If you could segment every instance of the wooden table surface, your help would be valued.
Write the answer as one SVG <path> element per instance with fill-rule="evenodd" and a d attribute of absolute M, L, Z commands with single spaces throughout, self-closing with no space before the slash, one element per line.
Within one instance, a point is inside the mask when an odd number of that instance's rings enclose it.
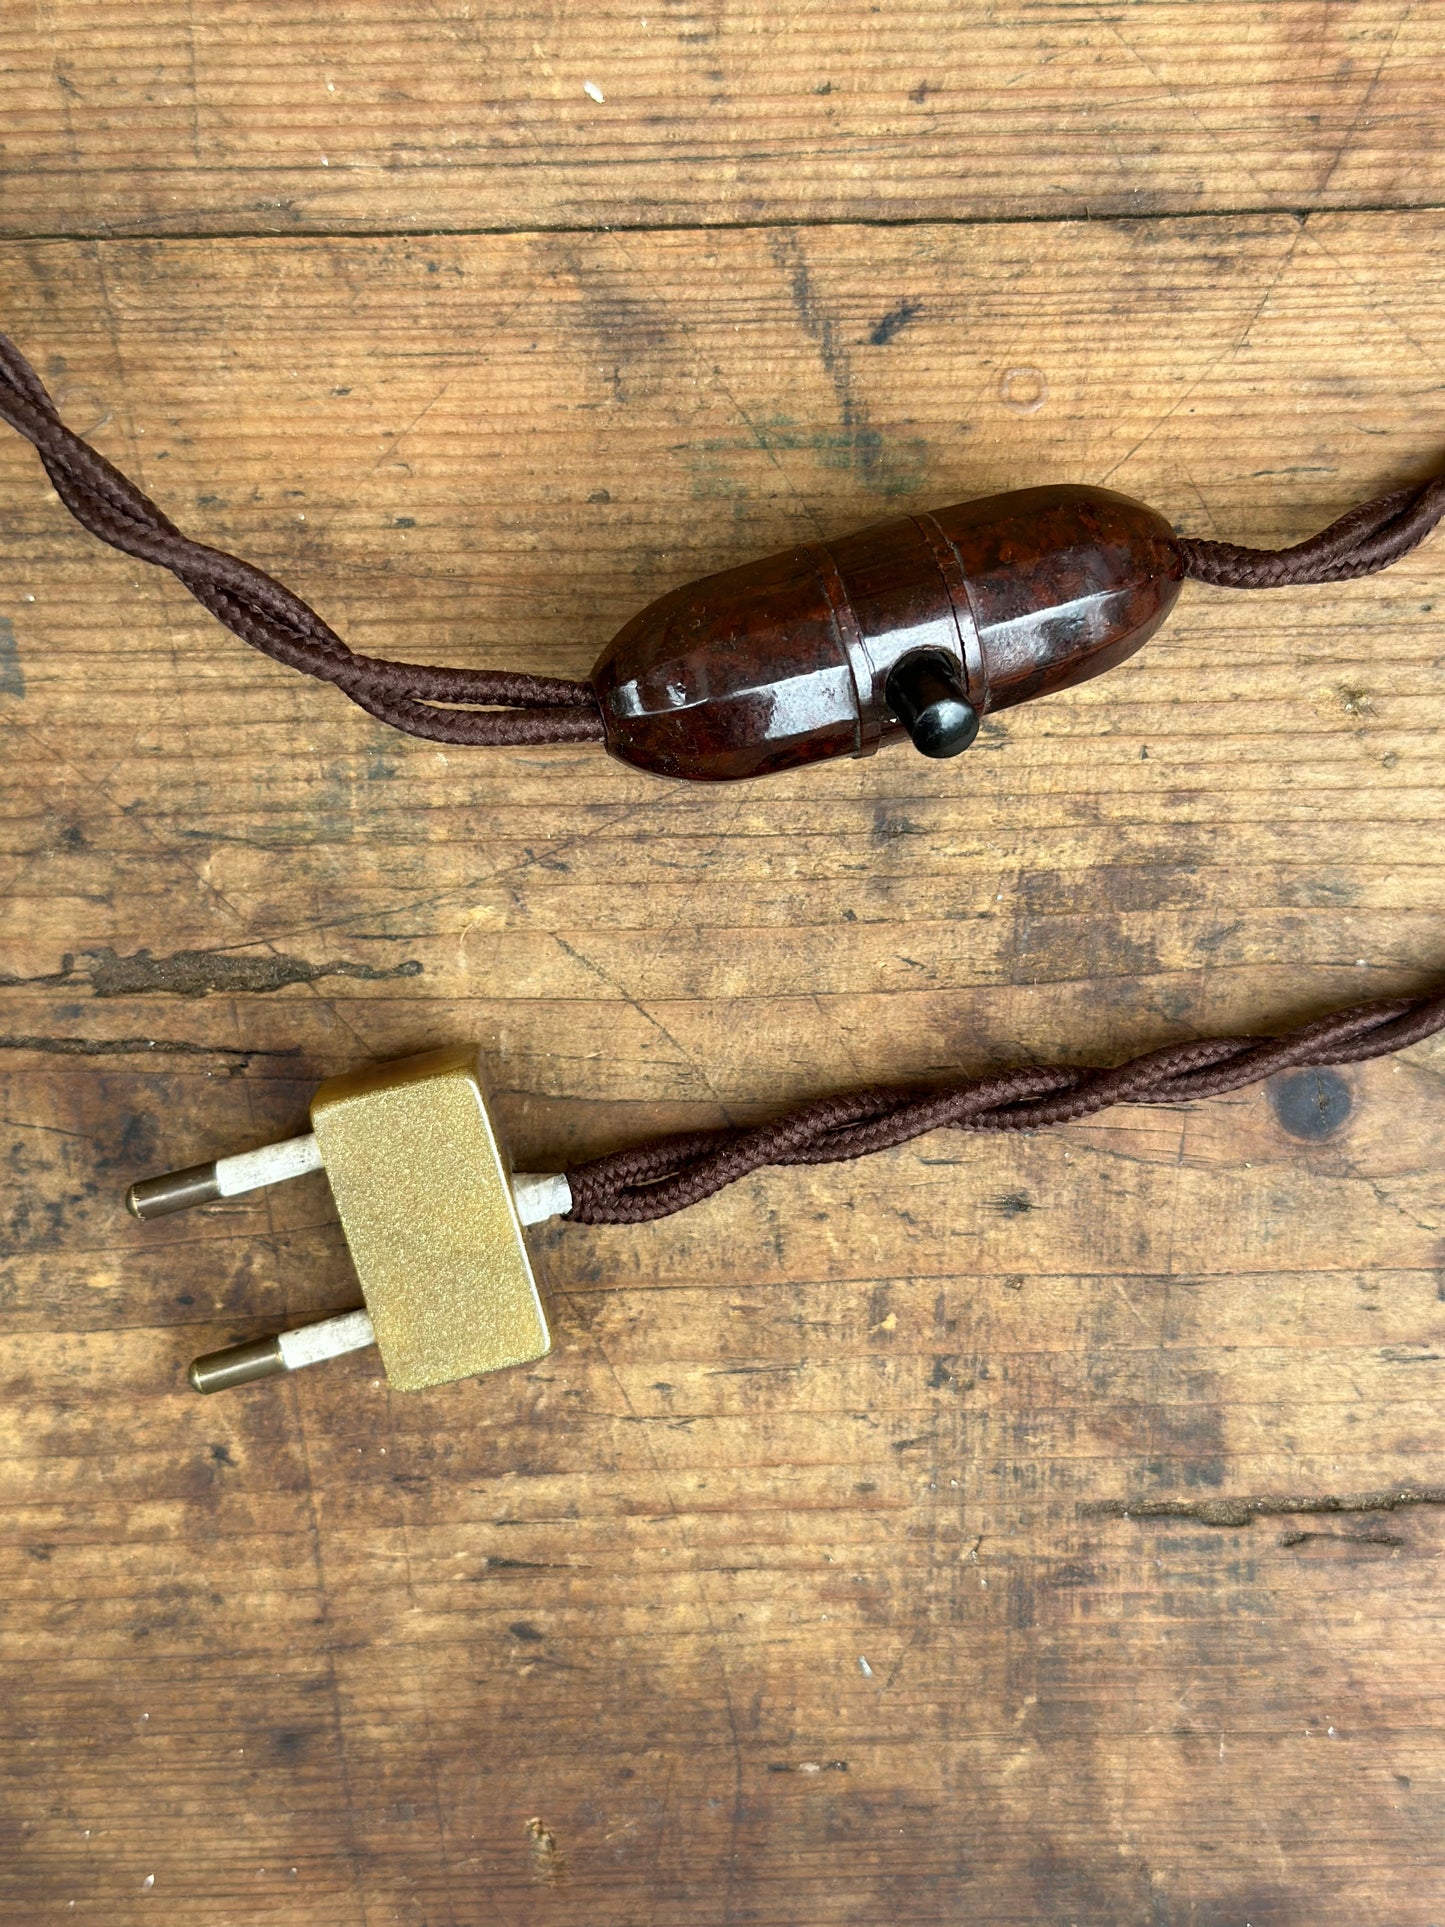
<path fill-rule="evenodd" d="M 1136 1109 L 1016 1142 L 936 1136 L 868 1163 L 762 1175 L 663 1225 L 536 1234 L 558 1347 L 540 1366 L 427 1394 L 389 1395 L 371 1354 L 202 1403 L 183 1377 L 194 1353 L 356 1301 L 322 1179 L 142 1228 L 120 1210 L 132 1178 L 296 1131 L 323 1075 L 449 1041 L 480 1040 L 522 1165 L 539 1166 L 870 1080 L 1060 1058 L 1083 1063 L 1436 983 L 1445 957 L 1441 539 L 1374 581 L 1252 598 L 1194 587 L 1142 657 L 1088 688 L 1006 715 L 959 765 L 900 752 L 715 791 L 662 785 L 585 748 L 468 753 L 399 737 L 228 637 L 168 578 L 102 548 L 68 521 L 27 446 L 0 440 L 0 1225 L 0 1920 L 211 1927 L 894 1927 L 1429 1927 L 1444 1920 L 1444 1047 L 1183 1109 Z M 1107 481 L 1198 533 L 1284 543 L 1381 487 L 1431 472 L 1445 442 L 1445 11 L 1421 4 L 706 0 L 45 3 L 0 22 L 0 320 L 51 382 L 66 415 L 192 532 L 271 567 L 372 653 L 580 675 L 625 616 L 674 583 L 793 542 L 1012 485 Z"/>

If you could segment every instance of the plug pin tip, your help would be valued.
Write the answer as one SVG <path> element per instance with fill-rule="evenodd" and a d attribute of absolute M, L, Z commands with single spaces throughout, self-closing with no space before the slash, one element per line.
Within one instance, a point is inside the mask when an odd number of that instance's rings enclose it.
<path fill-rule="evenodd" d="M 279 1338 L 274 1336 L 227 1348 L 198 1358 L 190 1366 L 188 1376 L 193 1389 L 199 1393 L 210 1394 L 259 1379 L 283 1373 L 288 1369 L 283 1356 Z"/>
<path fill-rule="evenodd" d="M 219 1200 L 222 1195 L 218 1181 L 216 1163 L 211 1162 L 131 1184 L 126 1194 L 126 1207 L 135 1218 L 144 1221 Z"/>

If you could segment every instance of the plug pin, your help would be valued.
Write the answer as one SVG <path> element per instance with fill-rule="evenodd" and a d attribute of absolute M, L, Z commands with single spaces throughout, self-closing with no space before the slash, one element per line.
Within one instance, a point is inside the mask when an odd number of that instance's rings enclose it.
<path fill-rule="evenodd" d="M 195 1359 L 188 1372 L 190 1383 L 198 1393 L 209 1394 L 266 1377 L 278 1375 L 373 1345 L 377 1339 L 369 1314 L 362 1308 L 287 1332 L 230 1347 Z"/>
<path fill-rule="evenodd" d="M 126 1193 L 126 1206 L 133 1216 L 144 1221 L 235 1196 L 323 1168 L 322 1154 L 314 1133 L 134 1183 Z"/>
<path fill-rule="evenodd" d="M 377 1344 L 393 1387 L 415 1390 L 544 1357 L 551 1342 L 522 1229 L 570 1211 L 573 1197 L 565 1174 L 510 1173 L 471 1050 L 448 1050 L 330 1080 L 312 1098 L 312 1133 L 143 1181 L 130 1187 L 126 1204 L 143 1221 L 324 1169 L 367 1305 L 300 1328 L 216 1351 L 195 1360 L 188 1375 L 196 1392 L 211 1393 Z"/>
<path fill-rule="evenodd" d="M 196 1359 L 189 1368 L 188 1379 L 196 1392 L 209 1394 L 271 1376 L 278 1375 L 375 1345 L 377 1335 L 367 1310 L 359 1309 L 283 1333 L 219 1350 Z M 571 1191 L 564 1174 L 516 1174 L 511 1181 L 517 1216 L 523 1227 L 544 1222 L 571 1209 Z"/>
<path fill-rule="evenodd" d="M 377 1343 L 375 1329 L 366 1309 L 359 1309 L 263 1339 L 245 1342 L 197 1358 L 189 1368 L 188 1379 L 197 1393 L 210 1394 L 367 1348 Z M 512 1176 L 511 1184 L 517 1216 L 523 1227 L 544 1222 L 571 1209 L 571 1192 L 565 1175 L 523 1173 Z M 268 1148 L 285 1151 L 289 1144 Z M 176 1173 L 173 1178 L 185 1178 L 189 1173 Z M 168 1180 L 156 1179 L 151 1184 L 165 1184 Z M 166 1209 L 186 1208 L 178 1203 Z M 196 1167 L 203 1172 L 215 1167 Z"/>

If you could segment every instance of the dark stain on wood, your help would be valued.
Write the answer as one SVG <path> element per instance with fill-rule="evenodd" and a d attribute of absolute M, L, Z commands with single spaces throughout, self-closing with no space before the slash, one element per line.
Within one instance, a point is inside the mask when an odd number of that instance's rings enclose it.
<path fill-rule="evenodd" d="M 20 660 L 18 644 L 12 623 L 9 618 L 0 616 L 0 693 L 22 699 L 25 695 L 25 680 Z"/>
<path fill-rule="evenodd" d="M 1308 1141 L 1326 1141 L 1339 1135 L 1350 1117 L 1353 1101 L 1349 1085 L 1338 1071 L 1326 1067 L 1288 1073 L 1270 1080 L 1269 1100 L 1282 1128 L 1293 1137 Z"/>
<path fill-rule="evenodd" d="M 1081 1517 L 1150 1520 L 1186 1519 L 1217 1527 L 1244 1527 L 1261 1517 L 1306 1514 L 1391 1512 L 1402 1508 L 1445 1505 L 1445 1485 L 1403 1485 L 1376 1491 L 1341 1495 L 1299 1495 L 1225 1496 L 1204 1500 L 1185 1500 L 1166 1498 L 1090 1501 L 1080 1507 Z"/>
<path fill-rule="evenodd" d="M 83 952 L 79 967 L 73 954 L 64 955 L 59 971 L 31 978 L 0 974 L 0 987 L 88 985 L 96 998 L 135 997 L 156 992 L 195 999 L 213 994 L 264 994 L 297 984 L 311 984 L 333 976 L 377 983 L 418 976 L 424 966 L 414 958 L 387 968 L 344 959 L 316 965 L 286 954 L 185 950 L 158 958 L 145 948 L 124 957 L 108 946 Z"/>
<path fill-rule="evenodd" d="M 922 312 L 922 303 L 905 299 L 885 313 L 871 329 L 868 338 L 871 345 L 882 346 L 893 340 L 896 335 Z"/>

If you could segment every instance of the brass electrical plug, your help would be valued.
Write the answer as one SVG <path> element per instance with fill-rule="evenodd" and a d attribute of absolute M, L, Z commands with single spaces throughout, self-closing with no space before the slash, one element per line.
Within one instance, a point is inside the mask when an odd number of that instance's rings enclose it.
<path fill-rule="evenodd" d="M 359 1279 L 366 1308 L 198 1358 L 188 1374 L 196 1391 L 209 1393 L 377 1344 L 390 1383 L 399 1390 L 419 1389 L 542 1358 L 551 1341 L 522 1229 L 565 1212 L 572 1202 L 565 1176 L 511 1175 L 471 1049 L 449 1049 L 328 1080 L 312 1098 L 312 1134 L 137 1183 L 127 1192 L 127 1207 L 142 1221 L 325 1169 Z"/>

